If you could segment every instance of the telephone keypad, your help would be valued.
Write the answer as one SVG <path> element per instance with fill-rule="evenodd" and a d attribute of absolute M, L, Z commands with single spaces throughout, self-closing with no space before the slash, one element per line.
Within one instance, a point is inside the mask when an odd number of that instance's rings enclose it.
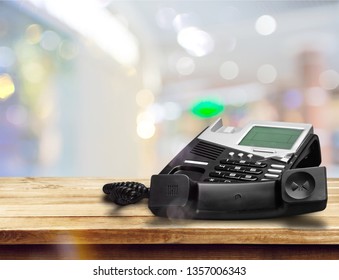
<path fill-rule="evenodd" d="M 224 158 L 219 161 L 220 164 L 214 167 L 214 171 L 210 172 L 209 175 L 210 178 L 205 179 L 205 181 L 210 182 L 239 182 L 244 181 L 253 182 L 259 180 L 273 180 L 278 179 L 281 175 L 285 166 L 281 164 L 270 164 L 269 160 L 262 161 L 256 157 L 252 154 L 246 154 L 242 152 L 229 151 L 227 154 L 228 158 Z"/>

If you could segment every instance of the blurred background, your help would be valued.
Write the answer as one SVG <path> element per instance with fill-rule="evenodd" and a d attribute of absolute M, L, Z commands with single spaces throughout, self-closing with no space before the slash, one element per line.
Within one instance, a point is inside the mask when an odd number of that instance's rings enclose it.
<path fill-rule="evenodd" d="M 27 0 L 23 1 L 0 1 L 0 176 L 108 176 L 114 178 L 146 178 L 159 171 L 195 136 L 219 117 L 223 117 L 224 125 L 241 126 L 251 120 L 263 120 L 313 123 L 321 142 L 323 162 L 328 168 L 328 177 L 339 177 L 339 1 L 136 1 L 94 0 L 79 1 L 53 0 Z"/>

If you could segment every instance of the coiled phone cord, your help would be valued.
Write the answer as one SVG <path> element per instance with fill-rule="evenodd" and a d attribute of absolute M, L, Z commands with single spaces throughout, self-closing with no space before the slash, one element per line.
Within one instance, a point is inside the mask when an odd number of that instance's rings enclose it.
<path fill-rule="evenodd" d="M 119 205 L 122 206 L 139 202 L 141 199 L 149 197 L 149 189 L 144 184 L 137 182 L 117 182 L 113 183 L 108 183 L 103 186 L 103 192 L 107 195 L 110 200 Z"/>

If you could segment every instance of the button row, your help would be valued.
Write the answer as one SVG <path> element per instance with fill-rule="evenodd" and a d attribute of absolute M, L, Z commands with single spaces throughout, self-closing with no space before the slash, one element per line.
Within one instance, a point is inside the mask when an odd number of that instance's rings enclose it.
<path fill-rule="evenodd" d="M 285 167 L 285 165 L 275 164 L 271 164 L 270 168 L 268 169 L 266 174 L 265 174 L 263 179 L 262 180 L 262 181 L 274 179 L 278 179 L 282 173 L 282 172 Z"/>
<path fill-rule="evenodd" d="M 215 169 L 219 171 L 231 171 L 244 173 L 260 175 L 262 172 L 263 171 L 258 168 L 250 167 L 245 167 L 234 165 L 236 166 L 229 165 L 225 165 L 221 164 L 215 167 Z"/>
<path fill-rule="evenodd" d="M 216 183 L 232 183 L 230 182 L 232 181 L 223 179 L 211 178 L 207 178 L 203 181 L 207 182 Z"/>
<path fill-rule="evenodd" d="M 222 159 L 220 162 L 220 163 L 225 164 L 238 165 L 243 166 L 256 167 L 260 168 L 264 168 L 268 165 L 267 164 L 260 161 L 252 162 L 244 160 L 240 160 L 226 159 Z"/>
<path fill-rule="evenodd" d="M 244 153 L 241 152 L 236 155 L 240 158 L 242 158 L 244 155 Z M 230 153 L 229 151 L 229 156 L 233 157 L 235 154 L 235 152 L 231 151 Z M 253 156 L 253 154 L 248 154 L 246 155 L 250 160 Z"/>
<path fill-rule="evenodd" d="M 222 178 L 233 179 L 237 180 L 252 181 L 256 181 L 258 178 L 255 176 L 250 175 L 246 174 L 240 174 L 231 172 L 213 171 L 215 172 L 210 172 L 209 176 L 213 177 Z"/>

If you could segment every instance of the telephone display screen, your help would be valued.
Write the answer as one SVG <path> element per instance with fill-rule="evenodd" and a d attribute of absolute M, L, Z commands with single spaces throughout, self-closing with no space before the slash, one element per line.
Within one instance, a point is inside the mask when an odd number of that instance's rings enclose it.
<path fill-rule="evenodd" d="M 291 149 L 296 141 L 303 131 L 302 129 L 298 129 L 275 127 L 257 126 L 253 126 L 240 142 L 239 145 L 248 146 L 269 148 L 286 149 Z"/>

